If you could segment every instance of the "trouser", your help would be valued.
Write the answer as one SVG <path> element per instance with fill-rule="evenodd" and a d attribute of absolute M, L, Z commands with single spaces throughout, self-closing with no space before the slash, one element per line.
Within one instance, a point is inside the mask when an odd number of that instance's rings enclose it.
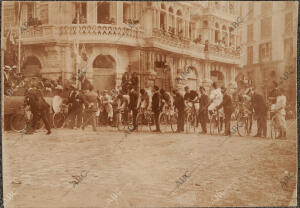
<path fill-rule="evenodd" d="M 132 114 L 133 118 L 132 117 L 133 121 L 133 127 L 136 128 L 137 128 L 136 120 L 138 111 L 136 110 L 138 109 L 130 109 L 130 113 L 132 110 Z"/>
<path fill-rule="evenodd" d="M 86 115 L 84 117 L 84 121 L 82 127 L 83 130 L 88 124 L 91 124 L 94 132 L 95 130 L 96 132 L 96 123 L 97 125 L 96 118 L 96 111 L 86 111 Z"/>
<path fill-rule="evenodd" d="M 74 128 L 75 122 L 76 120 L 77 122 L 77 128 L 80 128 L 82 124 L 82 120 L 83 116 L 82 109 L 75 109 L 71 111 L 68 117 L 69 117 L 70 123 L 70 127 L 73 128 Z"/>
<path fill-rule="evenodd" d="M 184 131 L 184 110 L 180 111 L 178 111 L 178 116 L 177 127 L 177 131 L 180 132 Z"/>
<path fill-rule="evenodd" d="M 224 121 L 225 125 L 225 133 L 226 135 L 230 135 L 230 130 L 231 116 L 232 113 L 227 113 L 226 112 Z"/>
<path fill-rule="evenodd" d="M 42 117 L 42 119 L 45 125 L 45 129 L 46 127 L 47 131 L 50 131 L 51 127 L 50 126 L 50 115 L 49 108 L 47 108 L 42 110 L 40 111 L 42 112 L 32 112 L 33 116 L 32 124 L 32 128 L 33 132 L 35 130 L 37 126 L 36 126 Z"/>
<path fill-rule="evenodd" d="M 159 117 L 160 112 L 158 111 L 156 112 L 154 112 L 154 116 L 156 128 L 156 131 L 160 131 Z"/>
<path fill-rule="evenodd" d="M 207 119 L 208 117 L 207 112 L 203 112 L 205 113 L 199 113 L 198 119 L 199 119 L 203 133 L 207 133 Z"/>
<path fill-rule="evenodd" d="M 266 136 L 267 134 L 267 116 L 265 115 L 263 115 L 257 118 L 257 129 L 258 127 L 257 135 L 261 136 L 263 133 L 263 136 Z"/>

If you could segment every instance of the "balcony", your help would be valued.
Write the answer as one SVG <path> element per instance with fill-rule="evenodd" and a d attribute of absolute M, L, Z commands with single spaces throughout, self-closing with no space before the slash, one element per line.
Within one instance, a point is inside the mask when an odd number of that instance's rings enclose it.
<path fill-rule="evenodd" d="M 143 38 L 143 31 L 137 26 L 120 25 L 100 24 L 69 24 L 67 25 L 44 25 L 36 27 L 31 27 L 23 30 L 22 35 L 22 40 L 23 44 L 43 43 L 52 42 L 56 42 L 73 41 L 77 39 L 82 43 L 108 43 L 130 45 L 134 46 L 142 44 Z"/>
<path fill-rule="evenodd" d="M 237 50 L 230 48 L 226 47 L 222 47 L 218 45 L 214 45 L 210 44 L 208 47 L 208 51 L 207 56 L 208 59 L 213 60 L 230 63 L 234 62 L 235 64 L 239 64 L 240 52 Z"/>

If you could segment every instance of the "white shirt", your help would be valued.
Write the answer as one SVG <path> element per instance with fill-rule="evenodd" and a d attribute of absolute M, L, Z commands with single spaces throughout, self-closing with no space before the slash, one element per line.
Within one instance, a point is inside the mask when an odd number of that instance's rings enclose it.
<path fill-rule="evenodd" d="M 276 110 L 281 109 L 279 108 L 283 108 L 278 112 L 283 115 L 287 114 L 286 113 L 285 111 L 286 103 L 286 96 L 282 95 L 283 96 L 277 96 L 276 100 L 275 109 Z"/>
<path fill-rule="evenodd" d="M 212 90 L 210 95 L 210 99 L 211 99 L 213 103 L 220 104 L 221 104 L 222 100 L 223 100 L 223 96 L 220 88 L 219 88 Z"/>

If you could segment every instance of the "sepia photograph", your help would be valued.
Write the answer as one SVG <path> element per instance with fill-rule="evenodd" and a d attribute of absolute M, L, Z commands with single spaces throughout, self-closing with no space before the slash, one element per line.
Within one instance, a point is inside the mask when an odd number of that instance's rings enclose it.
<path fill-rule="evenodd" d="M 0 203 L 1 208 L 121 208 L 142 207 L 146 208 L 177 207 L 280 207 L 297 206 L 298 153 L 297 144 L 297 81 L 298 1 L 1 1 L 1 61 L 2 163 L 3 199 Z"/>

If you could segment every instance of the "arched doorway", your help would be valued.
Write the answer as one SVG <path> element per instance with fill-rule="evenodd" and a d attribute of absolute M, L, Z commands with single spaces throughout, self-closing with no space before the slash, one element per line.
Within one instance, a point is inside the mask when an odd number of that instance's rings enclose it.
<path fill-rule="evenodd" d="M 115 71 L 116 67 L 116 63 L 113 57 L 109 55 L 98 55 L 95 59 L 93 63 L 93 85 L 95 89 L 97 89 L 102 90 L 107 89 L 107 90 L 115 88 L 116 79 L 116 75 Z"/>
<path fill-rule="evenodd" d="M 42 66 L 38 58 L 34 56 L 28 56 L 25 61 L 23 66 L 22 67 L 22 73 L 23 73 L 25 77 L 33 77 L 40 76 Z"/>

